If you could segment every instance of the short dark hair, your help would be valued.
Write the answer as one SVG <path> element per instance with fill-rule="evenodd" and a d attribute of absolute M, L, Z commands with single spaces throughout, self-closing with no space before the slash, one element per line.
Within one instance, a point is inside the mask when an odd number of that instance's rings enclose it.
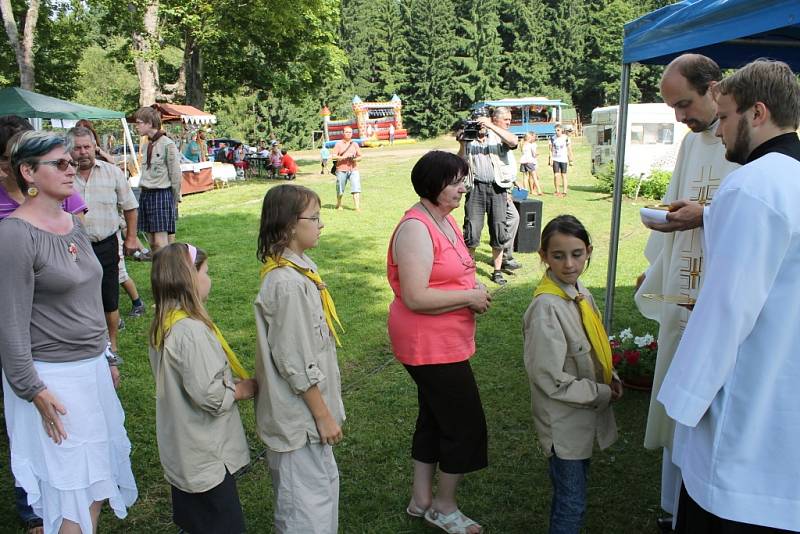
<path fill-rule="evenodd" d="M 682 58 L 677 65 L 678 71 L 687 81 L 692 88 L 701 96 L 705 95 L 709 88 L 712 82 L 719 82 L 722 78 L 722 73 L 720 68 L 714 60 L 703 55 L 697 54 L 689 54 Z"/>
<path fill-rule="evenodd" d="M 591 240 L 587 230 L 579 220 L 572 215 L 564 214 L 556 217 L 549 221 L 542 231 L 540 251 L 547 254 L 550 240 L 554 234 L 558 233 L 578 238 L 583 241 L 587 248 L 591 246 Z"/>
<path fill-rule="evenodd" d="M 263 200 L 258 241 L 257 257 L 263 263 L 269 257 L 278 258 L 291 241 L 292 231 L 299 221 L 299 217 L 306 208 L 313 202 L 321 205 L 320 198 L 317 193 L 307 187 L 286 184 L 276 186 L 268 190 Z"/>
<path fill-rule="evenodd" d="M 457 181 L 468 174 L 469 168 L 465 160 L 453 153 L 436 150 L 427 153 L 418 160 L 411 172 L 411 181 L 415 191 L 420 197 L 428 200 L 438 206 L 437 197 L 449 185 Z"/>
<path fill-rule="evenodd" d="M 10 139 L 17 133 L 23 131 L 33 130 L 33 128 L 29 122 L 24 118 L 16 115 L 6 115 L 4 116 L 0 116 L 0 157 L 5 157 L 6 151 Z"/>
<path fill-rule="evenodd" d="M 147 106 L 139 108 L 134 115 L 134 119 L 151 125 L 155 130 L 160 130 L 162 125 L 160 113 L 155 108 Z"/>
<path fill-rule="evenodd" d="M 722 81 L 717 87 L 718 94 L 731 95 L 737 106 L 737 113 L 741 113 L 751 107 L 757 102 L 761 102 L 769 109 L 772 121 L 777 127 L 797 129 L 800 122 L 800 85 L 795 75 L 787 64 L 779 61 L 760 59 L 750 63 Z"/>

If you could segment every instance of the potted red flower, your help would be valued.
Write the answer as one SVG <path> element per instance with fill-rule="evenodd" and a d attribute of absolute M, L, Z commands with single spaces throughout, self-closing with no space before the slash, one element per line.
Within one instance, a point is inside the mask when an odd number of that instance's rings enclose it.
<path fill-rule="evenodd" d="M 637 336 L 628 328 L 608 338 L 612 349 L 612 362 L 617 373 L 627 388 L 648 391 L 652 389 L 658 345 L 654 337 L 649 333 L 642 336 Z"/>

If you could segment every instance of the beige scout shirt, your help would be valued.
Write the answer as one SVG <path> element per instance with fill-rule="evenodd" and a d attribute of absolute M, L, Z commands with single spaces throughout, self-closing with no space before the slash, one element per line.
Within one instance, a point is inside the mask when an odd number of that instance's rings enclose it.
<path fill-rule="evenodd" d="M 211 330 L 200 321 L 186 317 L 174 324 L 165 339 L 164 348 L 160 352 L 150 347 L 149 355 L 156 386 L 156 425 L 159 454 L 167 482 L 186 492 L 198 493 L 210 490 L 222 482 L 226 471 L 234 473 L 249 463 L 249 450 L 234 395 L 235 386 L 229 364 L 222 348 Z"/>
<path fill-rule="evenodd" d="M 150 169 L 147 165 L 146 146 L 144 152 L 144 159 L 141 166 L 141 176 L 140 187 L 152 189 L 162 189 L 171 188 L 175 202 L 181 201 L 181 193 L 182 173 L 180 165 L 180 155 L 176 145 L 170 138 L 163 134 L 154 144 L 152 153 Z"/>
<path fill-rule="evenodd" d="M 312 281 L 291 267 L 284 267 L 273 270 L 265 276 L 254 303 L 257 338 L 256 376 L 259 387 L 255 407 L 257 429 L 260 437 L 272 451 L 289 452 L 320 441 L 314 418 L 301 395 L 311 387 L 317 385 L 330 412 L 336 422 L 341 425 L 345 418 L 341 394 L 341 382 L 334 342 L 326 322 L 318 288 Z M 307 255 L 300 257 L 287 249 L 282 256 L 300 266 L 317 272 L 317 267 Z"/>
<path fill-rule="evenodd" d="M 116 166 L 97 159 L 94 166 L 91 170 L 88 179 L 84 179 L 80 173 L 75 174 L 74 187 L 84 200 L 89 208 L 85 218 L 84 226 L 92 242 L 98 242 L 116 233 L 120 226 L 119 210 L 126 211 L 138 208 L 138 203 L 123 173 Z"/>
<path fill-rule="evenodd" d="M 576 460 L 591 458 L 594 438 L 603 450 L 617 440 L 615 417 L 610 406 L 611 388 L 603 382 L 602 368 L 593 351 L 583 328 L 578 304 L 555 295 L 544 294 L 533 299 L 524 316 L 524 358 L 530 384 L 534 425 L 545 454 L 551 456 L 553 448 L 560 459 Z M 578 281 L 578 288 L 563 284 L 551 277 L 572 299 L 580 292 L 596 307 L 590 292 Z"/>

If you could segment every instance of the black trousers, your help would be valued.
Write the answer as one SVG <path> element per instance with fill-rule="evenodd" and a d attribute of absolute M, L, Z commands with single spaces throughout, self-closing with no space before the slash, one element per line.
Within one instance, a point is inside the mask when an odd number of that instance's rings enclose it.
<path fill-rule="evenodd" d="M 678 513 L 675 532 L 679 534 L 791 534 L 791 531 L 733 521 L 716 516 L 702 508 L 698 503 L 693 500 L 686 490 L 685 486 L 682 485 L 679 498 Z"/>
<path fill-rule="evenodd" d="M 245 524 L 235 479 L 227 470 L 225 477 L 219 485 L 205 492 L 199 493 L 187 493 L 172 485 L 173 522 L 187 534 L 239 534 L 245 532 Z"/>
<path fill-rule="evenodd" d="M 106 314 L 117 310 L 119 306 L 119 244 L 116 232 L 110 236 L 98 242 L 92 242 L 92 248 L 100 263 L 103 271 L 101 285 L 101 293 L 104 311 Z"/>
<path fill-rule="evenodd" d="M 412 443 L 412 458 L 420 462 L 431 464 L 438 463 L 440 471 L 451 474 L 462 474 L 485 468 L 488 464 L 488 441 L 485 417 L 476 383 L 468 360 L 456 363 L 413 366 L 405 366 L 418 388 L 419 411 Z"/>

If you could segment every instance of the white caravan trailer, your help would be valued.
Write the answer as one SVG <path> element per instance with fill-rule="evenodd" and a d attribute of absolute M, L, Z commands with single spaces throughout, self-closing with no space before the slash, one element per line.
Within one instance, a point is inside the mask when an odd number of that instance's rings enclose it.
<path fill-rule="evenodd" d="M 626 131 L 625 164 L 625 174 L 636 177 L 646 177 L 655 169 L 673 170 L 682 139 L 689 130 L 685 125 L 676 121 L 674 111 L 664 103 L 629 104 L 628 111 L 628 123 Z M 592 154 L 592 173 L 614 160 L 616 144 L 618 105 L 596 108 L 592 112 L 592 120 L 590 125 L 584 127 L 584 135 L 591 146 Z"/>

